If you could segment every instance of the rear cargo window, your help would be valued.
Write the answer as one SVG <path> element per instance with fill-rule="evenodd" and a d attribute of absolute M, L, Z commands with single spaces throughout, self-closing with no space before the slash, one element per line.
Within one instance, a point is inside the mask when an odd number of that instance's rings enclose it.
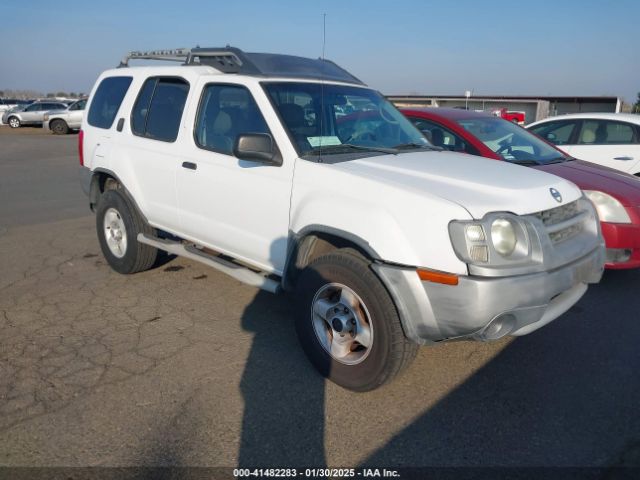
<path fill-rule="evenodd" d="M 132 81 L 132 77 L 108 77 L 103 80 L 98 87 L 91 102 L 91 105 L 88 114 L 88 121 L 89 125 L 100 128 L 107 129 L 111 128 L 116 115 L 124 97 Z"/>

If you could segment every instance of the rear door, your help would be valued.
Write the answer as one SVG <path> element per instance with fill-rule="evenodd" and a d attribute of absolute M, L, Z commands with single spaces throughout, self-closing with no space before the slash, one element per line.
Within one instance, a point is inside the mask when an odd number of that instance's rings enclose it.
<path fill-rule="evenodd" d="M 584 119 L 581 124 L 576 144 L 570 147 L 570 153 L 573 157 L 592 162 L 629 173 L 637 173 L 640 160 L 640 140 L 634 125 L 624 122 L 600 119 Z"/>
<path fill-rule="evenodd" d="M 117 171 L 128 171 L 130 176 L 139 206 L 151 224 L 174 233 L 178 233 L 180 224 L 176 195 L 176 171 L 181 160 L 184 148 L 177 142 L 184 109 L 191 86 L 186 79 L 176 76 L 156 76 L 145 79 L 137 95 L 129 121 L 130 135 L 125 131 L 121 138 L 124 145 L 121 154 L 111 155 L 124 162 Z"/>

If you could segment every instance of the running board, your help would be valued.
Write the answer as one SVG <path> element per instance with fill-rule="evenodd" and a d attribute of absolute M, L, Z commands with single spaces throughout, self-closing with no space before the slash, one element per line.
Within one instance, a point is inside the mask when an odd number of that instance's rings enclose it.
<path fill-rule="evenodd" d="M 137 237 L 138 242 L 149 245 L 172 254 L 184 257 L 203 263 L 228 275 L 243 283 L 260 288 L 271 293 L 278 293 L 280 290 L 280 283 L 264 276 L 236 263 L 208 254 L 199 250 L 193 246 L 185 245 L 179 242 L 153 237 L 140 233 Z"/>

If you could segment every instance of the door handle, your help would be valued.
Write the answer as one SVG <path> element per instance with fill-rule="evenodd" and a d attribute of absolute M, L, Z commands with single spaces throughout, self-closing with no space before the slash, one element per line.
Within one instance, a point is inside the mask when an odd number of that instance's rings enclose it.
<path fill-rule="evenodd" d="M 196 170 L 197 168 L 197 164 L 190 162 L 186 162 L 186 161 L 182 163 L 182 167 L 187 169 Z"/>
<path fill-rule="evenodd" d="M 614 160 L 618 160 L 625 161 L 633 160 L 633 157 L 627 156 L 623 156 L 619 157 L 615 157 Z"/>

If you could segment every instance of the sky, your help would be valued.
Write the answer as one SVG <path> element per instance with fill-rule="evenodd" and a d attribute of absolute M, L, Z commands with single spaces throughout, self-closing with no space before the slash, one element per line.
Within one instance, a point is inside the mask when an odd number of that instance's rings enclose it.
<path fill-rule="evenodd" d="M 325 55 L 385 95 L 426 94 L 463 95 L 467 89 L 478 95 L 614 95 L 634 104 L 640 91 L 640 0 L 595 1 L 591 0 L 482 0 L 421 0 L 352 0 L 296 1 L 114 0 L 102 1 L 0 0 L 0 89 L 31 89 L 43 92 L 89 92 L 100 71 L 116 66 L 127 51 L 203 46 L 208 47 L 236 46 L 246 51 L 281 53 L 317 58 L 322 54 L 324 13 L 326 17 Z"/>

